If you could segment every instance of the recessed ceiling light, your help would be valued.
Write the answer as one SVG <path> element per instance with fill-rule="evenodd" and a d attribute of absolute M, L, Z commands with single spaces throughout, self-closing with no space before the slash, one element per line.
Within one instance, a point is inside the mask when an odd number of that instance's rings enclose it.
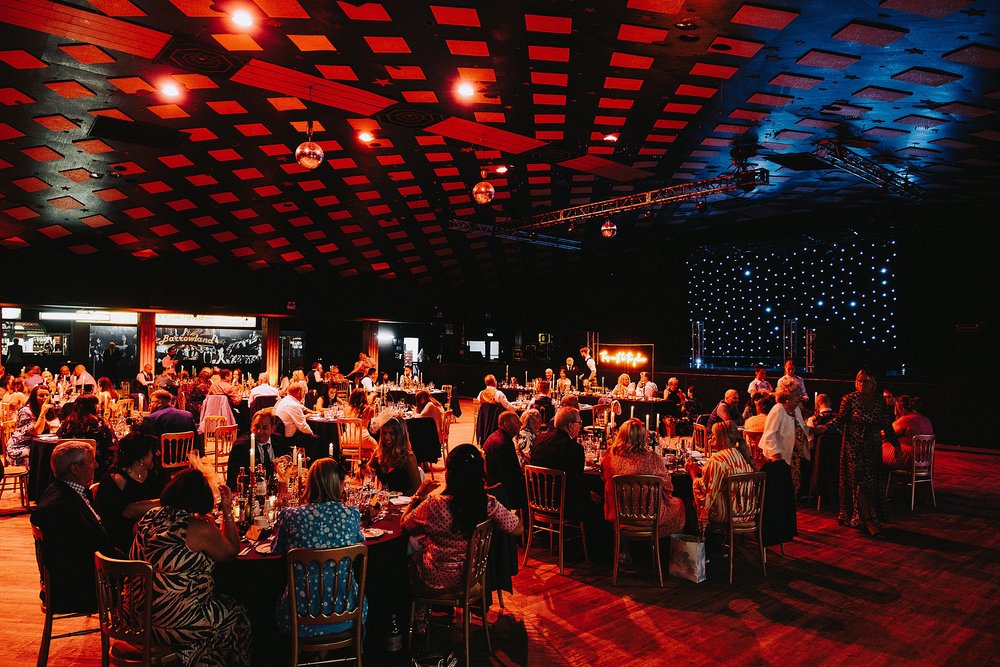
<path fill-rule="evenodd" d="M 457 90 L 458 95 L 465 98 L 471 98 L 475 93 L 475 88 L 471 83 L 463 82 L 458 85 Z"/>
<path fill-rule="evenodd" d="M 674 27 L 678 29 L 687 31 L 694 30 L 698 28 L 697 24 L 692 20 L 685 20 L 674 23 Z"/>
<path fill-rule="evenodd" d="M 502 166 L 499 166 L 495 169 L 496 173 L 500 174 L 504 174 L 508 172 L 508 167 L 504 165 L 500 165 Z"/>
<path fill-rule="evenodd" d="M 180 95 L 180 91 L 179 87 L 175 84 L 171 83 L 165 83 L 161 88 L 161 92 L 165 95 L 169 97 L 176 97 Z"/>
<path fill-rule="evenodd" d="M 357 135 L 359 140 L 365 143 L 369 143 L 374 140 L 374 136 L 370 132 L 366 131 L 362 131 Z"/>
<path fill-rule="evenodd" d="M 607 142 L 617 142 L 619 138 L 619 133 L 610 133 L 603 136 L 603 140 Z"/>
<path fill-rule="evenodd" d="M 230 17 L 231 21 L 238 26 L 246 28 L 254 25 L 253 15 L 248 11 L 244 9 L 240 9 L 233 12 Z"/>

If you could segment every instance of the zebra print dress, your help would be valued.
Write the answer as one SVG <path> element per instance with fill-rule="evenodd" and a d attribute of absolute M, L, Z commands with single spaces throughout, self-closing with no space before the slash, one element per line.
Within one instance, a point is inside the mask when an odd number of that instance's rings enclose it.
<path fill-rule="evenodd" d="M 214 561 L 204 553 L 191 551 L 186 544 L 187 526 L 193 515 L 186 511 L 168 507 L 161 507 L 149 511 L 136 525 L 136 536 L 131 549 L 131 558 L 148 561 L 153 568 L 153 585 L 152 628 L 156 642 L 172 646 L 179 654 L 184 665 L 248 665 L 250 660 L 251 630 L 248 613 L 230 598 L 215 594 L 213 577 Z"/>

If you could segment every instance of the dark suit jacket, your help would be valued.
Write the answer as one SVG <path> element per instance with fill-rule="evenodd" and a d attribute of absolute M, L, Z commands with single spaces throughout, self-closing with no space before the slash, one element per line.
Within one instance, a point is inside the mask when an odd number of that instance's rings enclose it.
<path fill-rule="evenodd" d="M 510 503 L 506 506 L 510 509 L 518 509 L 526 507 L 526 493 L 523 473 L 518 461 L 512 438 L 502 431 L 498 429 L 487 438 L 483 445 L 486 470 L 486 480 L 488 485 L 502 484 Z"/>
<path fill-rule="evenodd" d="M 249 433 L 237 439 L 230 452 L 227 471 L 227 486 L 235 492 L 238 474 L 241 467 L 249 468 Z M 272 433 L 270 443 L 274 452 L 274 458 L 290 453 L 290 448 L 283 437 Z M 269 460 L 260 456 L 260 447 L 258 443 L 258 451 L 257 462 L 263 464 L 268 477 L 274 472 L 273 460 Z"/>
<path fill-rule="evenodd" d="M 90 511 L 81 497 L 68 485 L 61 481 L 55 480 L 47 487 L 30 519 L 32 524 L 41 528 L 43 535 L 43 561 L 50 572 L 50 592 L 53 610 L 57 613 L 76 612 L 95 612 L 97 607 L 95 585 L 94 552 L 99 551 L 110 556 L 117 556 L 102 525 Z"/>
<path fill-rule="evenodd" d="M 566 473 L 566 515 L 577 520 L 587 512 L 589 503 L 589 493 L 584 482 L 585 449 L 564 430 L 556 429 L 540 434 L 531 448 L 531 465 L 561 470 Z"/>
<path fill-rule="evenodd" d="M 168 407 L 157 410 L 144 419 L 137 430 L 158 438 L 165 433 L 172 433 L 192 431 L 197 431 L 196 425 L 190 412 L 172 407 Z"/>

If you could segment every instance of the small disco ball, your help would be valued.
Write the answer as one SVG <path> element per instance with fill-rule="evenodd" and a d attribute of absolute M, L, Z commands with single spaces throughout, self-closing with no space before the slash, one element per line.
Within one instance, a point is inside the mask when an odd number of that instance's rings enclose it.
<path fill-rule="evenodd" d="M 472 190 L 472 196 L 476 203 L 483 205 L 490 203 L 494 199 L 495 193 L 495 188 L 489 182 L 484 180 L 475 185 Z"/>
<path fill-rule="evenodd" d="M 312 170 L 317 168 L 322 162 L 325 156 L 323 149 L 316 143 L 311 141 L 307 141 L 299 145 L 295 152 L 295 158 L 298 164 L 307 169 Z"/>
<path fill-rule="evenodd" d="M 600 230 L 603 237 L 608 238 L 612 238 L 616 236 L 617 232 L 617 228 L 616 224 L 609 220 L 602 225 Z"/>

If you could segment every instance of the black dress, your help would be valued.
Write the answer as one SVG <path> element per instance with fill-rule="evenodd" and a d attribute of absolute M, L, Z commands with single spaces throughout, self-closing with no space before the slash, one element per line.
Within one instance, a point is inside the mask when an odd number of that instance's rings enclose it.
<path fill-rule="evenodd" d="M 125 470 L 115 467 L 108 471 L 99 484 L 95 499 L 96 507 L 106 531 L 113 545 L 125 554 L 129 552 L 134 536 L 134 528 L 140 517 L 131 519 L 124 516 L 123 511 L 130 503 L 158 498 L 163 486 L 155 477 L 151 476 L 141 483 L 132 478 Z M 125 480 L 125 487 L 120 489 L 111 476 L 113 474 L 121 475 Z"/>
<path fill-rule="evenodd" d="M 396 467 L 383 471 L 378 460 L 373 458 L 370 464 L 383 488 L 392 491 L 396 491 L 408 494 L 413 492 L 414 490 L 411 486 L 409 475 L 406 467 Z"/>

